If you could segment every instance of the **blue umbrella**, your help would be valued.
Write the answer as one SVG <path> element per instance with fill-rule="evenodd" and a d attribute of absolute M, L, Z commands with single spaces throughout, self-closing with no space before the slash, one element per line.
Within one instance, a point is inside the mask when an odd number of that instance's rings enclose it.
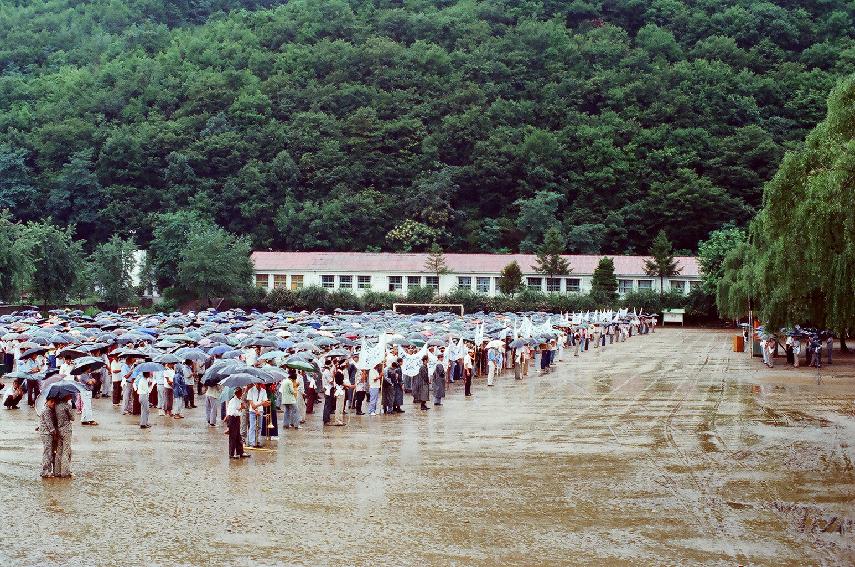
<path fill-rule="evenodd" d="M 145 362 L 135 366 L 134 370 L 141 373 L 144 372 L 161 372 L 165 370 L 165 368 L 162 364 L 154 362 Z"/>

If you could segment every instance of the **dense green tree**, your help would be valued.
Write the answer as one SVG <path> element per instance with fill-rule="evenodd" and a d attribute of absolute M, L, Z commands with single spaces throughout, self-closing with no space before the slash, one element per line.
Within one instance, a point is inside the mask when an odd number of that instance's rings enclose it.
<path fill-rule="evenodd" d="M 764 206 L 751 224 L 749 242 L 742 243 L 726 256 L 723 274 L 718 285 L 717 304 L 723 314 L 735 317 L 744 314 L 747 301 L 751 301 L 766 323 L 773 328 L 801 323 L 809 323 L 837 331 L 844 338 L 847 328 L 855 327 L 855 207 L 855 114 L 855 76 L 850 76 L 833 89 L 828 99 L 828 115 L 806 138 L 803 148 L 786 154 L 780 169 L 764 188 Z"/>
<path fill-rule="evenodd" d="M 237 237 L 218 227 L 208 226 L 192 227 L 186 242 L 182 247 L 176 272 L 177 284 L 180 288 L 206 303 L 213 297 L 227 297 L 238 293 L 250 285 L 253 272 L 253 267 L 250 259 L 251 245 L 247 238 Z"/>
<path fill-rule="evenodd" d="M 537 272 L 543 274 L 548 277 L 560 276 L 569 274 L 572 270 L 569 263 L 562 255 L 565 250 L 565 242 L 558 227 L 551 227 L 546 232 L 544 238 L 544 242 L 538 249 L 536 256 L 536 263 L 534 267 Z"/>
<path fill-rule="evenodd" d="M 618 282 L 615 273 L 615 268 L 613 259 L 609 257 L 604 257 L 599 260 L 598 264 L 593 273 L 591 295 L 600 304 L 610 304 L 617 298 Z"/>
<path fill-rule="evenodd" d="M 151 268 L 151 273 L 158 288 L 161 290 L 178 285 L 178 268 L 184 249 L 192 232 L 197 229 L 212 227 L 211 223 L 195 212 L 183 211 L 174 213 L 163 213 L 157 216 L 154 222 L 153 236 L 147 252 L 147 261 Z"/>
<path fill-rule="evenodd" d="M 229 231 L 250 237 L 255 248 L 332 249 L 425 249 L 435 241 L 450 251 L 537 251 L 549 227 L 562 224 L 571 251 L 615 254 L 648 249 L 657 230 L 664 227 L 678 249 L 692 250 L 713 231 L 729 224 L 743 228 L 762 204 L 761 189 L 779 167 L 784 152 L 799 150 L 807 134 L 825 116 L 827 94 L 855 63 L 855 10 L 847 0 L 804 2 L 555 1 L 425 2 L 210 0 L 198 2 L 33 0 L 1 3 L 0 18 L 0 203 L 17 221 L 48 220 L 74 228 L 89 250 L 118 233 L 149 249 L 161 212 L 192 211 Z M 421 236 L 411 243 L 385 237 L 408 220 L 421 224 Z"/>
<path fill-rule="evenodd" d="M 118 306 L 128 303 L 135 295 L 133 275 L 137 267 L 136 253 L 137 249 L 132 240 L 125 240 L 115 235 L 107 242 L 99 245 L 89 257 L 87 264 L 89 271 L 89 282 L 96 294 L 106 303 L 112 306 Z"/>
<path fill-rule="evenodd" d="M 46 304 L 50 302 L 64 302 L 80 289 L 80 284 L 84 279 L 84 261 L 81 241 L 74 240 L 72 227 L 64 229 L 48 223 L 28 223 L 25 228 L 22 240 L 27 244 L 27 253 L 32 261 L 32 270 L 28 285 L 28 291 L 36 299 Z"/>
<path fill-rule="evenodd" d="M 28 243 L 25 238 L 24 227 L 18 223 L 12 223 L 10 214 L 6 211 L 0 210 L 0 302 L 10 302 L 17 300 L 28 281 L 31 275 L 33 266 Z"/>
<path fill-rule="evenodd" d="M 698 250 L 698 260 L 702 275 L 702 286 L 705 293 L 714 296 L 717 291 L 718 283 L 722 277 L 724 269 L 723 265 L 726 255 L 738 245 L 746 241 L 746 232 L 741 229 L 731 227 L 721 229 L 711 232 L 709 238 L 699 243 Z"/>
<path fill-rule="evenodd" d="M 516 261 L 512 261 L 502 269 L 498 282 L 498 286 L 499 290 L 502 294 L 512 296 L 523 288 L 523 277 L 521 269 L 519 265 Z"/>
<path fill-rule="evenodd" d="M 660 280 L 660 294 L 664 293 L 664 278 L 678 275 L 682 269 L 675 257 L 672 245 L 664 230 L 660 230 L 657 234 L 649 251 L 650 257 L 644 264 L 645 272 L 649 275 L 658 277 Z"/>

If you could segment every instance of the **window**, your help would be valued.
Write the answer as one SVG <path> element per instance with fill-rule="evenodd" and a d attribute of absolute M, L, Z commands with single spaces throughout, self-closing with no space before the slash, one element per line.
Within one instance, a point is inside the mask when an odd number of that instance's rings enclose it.
<path fill-rule="evenodd" d="M 690 290 L 694 290 L 698 288 L 701 284 L 701 282 L 699 281 L 691 281 L 689 282 Z"/>
<path fill-rule="evenodd" d="M 388 289 L 390 292 L 401 291 L 403 286 L 402 283 L 402 276 L 388 276 Z"/>
<path fill-rule="evenodd" d="M 407 289 L 411 289 L 421 287 L 421 276 L 407 276 Z"/>
<path fill-rule="evenodd" d="M 542 290 L 542 278 L 538 277 L 527 277 L 527 284 L 529 289 L 538 291 Z"/>
<path fill-rule="evenodd" d="M 480 293 L 489 293 L 490 289 L 490 277 L 476 277 L 476 290 Z"/>
<path fill-rule="evenodd" d="M 363 275 L 359 275 L 361 276 L 357 276 L 357 287 L 360 289 L 371 289 L 371 276 Z"/>
<path fill-rule="evenodd" d="M 567 278 L 566 283 L 566 290 L 569 292 L 573 292 L 577 293 L 581 291 L 581 282 L 580 278 Z"/>
<path fill-rule="evenodd" d="M 274 276 L 274 288 L 287 288 L 287 275 L 278 274 Z"/>
<path fill-rule="evenodd" d="M 352 289 L 353 285 L 353 277 L 349 275 L 343 275 L 339 277 L 339 288 L 343 288 Z"/>
<path fill-rule="evenodd" d="M 653 281 L 651 280 L 638 280 L 638 287 L 639 291 L 644 290 L 652 290 L 652 285 Z"/>
<path fill-rule="evenodd" d="M 619 294 L 624 294 L 632 291 L 634 286 L 633 285 L 633 280 L 620 279 L 618 282 L 618 290 Z"/>
<path fill-rule="evenodd" d="M 682 280 L 670 280 L 670 289 L 673 291 L 678 291 L 681 293 L 685 293 L 685 282 Z"/>
<path fill-rule="evenodd" d="M 291 275 L 291 290 L 295 290 L 303 288 L 304 284 L 304 275 Z"/>
<path fill-rule="evenodd" d="M 426 286 L 433 289 L 438 290 L 439 286 L 439 276 L 426 276 L 425 278 L 426 282 Z"/>
<path fill-rule="evenodd" d="M 335 276 L 331 275 L 321 275 L 321 284 L 323 288 L 333 288 L 334 286 Z"/>
<path fill-rule="evenodd" d="M 268 274 L 261 274 L 259 273 L 255 275 L 255 287 L 266 288 L 268 285 Z"/>
<path fill-rule="evenodd" d="M 471 289 L 472 282 L 472 278 L 469 276 L 458 276 L 458 280 L 457 287 L 463 289 Z"/>
<path fill-rule="evenodd" d="M 546 278 L 546 286 L 547 292 L 555 293 L 561 291 L 561 278 Z"/>

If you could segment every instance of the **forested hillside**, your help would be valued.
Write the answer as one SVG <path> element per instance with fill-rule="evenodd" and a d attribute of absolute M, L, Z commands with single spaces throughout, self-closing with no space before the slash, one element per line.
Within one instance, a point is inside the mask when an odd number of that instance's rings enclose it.
<path fill-rule="evenodd" d="M 415 249 L 436 241 L 450 250 L 532 250 L 551 224 L 562 223 L 568 251 L 620 253 L 645 250 L 661 226 L 679 249 L 693 249 L 710 231 L 727 223 L 745 224 L 761 204 L 763 183 L 773 176 L 786 149 L 795 149 L 826 113 L 826 97 L 840 77 L 855 69 L 855 3 L 846 0 L 770 1 L 590 0 L 559 1 L 225 0 L 91 0 L 0 0 L 0 205 L 20 221 L 50 217 L 60 224 L 73 224 L 90 247 L 118 232 L 146 247 L 157 212 L 193 209 L 233 232 L 251 236 L 255 246 L 285 249 Z"/>

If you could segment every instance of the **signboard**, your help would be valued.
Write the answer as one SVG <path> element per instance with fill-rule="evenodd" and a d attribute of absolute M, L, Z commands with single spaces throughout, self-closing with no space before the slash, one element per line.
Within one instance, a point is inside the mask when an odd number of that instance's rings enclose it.
<path fill-rule="evenodd" d="M 663 311 L 663 324 L 668 323 L 679 323 L 682 325 L 684 322 L 684 317 L 685 309 L 667 309 Z"/>

